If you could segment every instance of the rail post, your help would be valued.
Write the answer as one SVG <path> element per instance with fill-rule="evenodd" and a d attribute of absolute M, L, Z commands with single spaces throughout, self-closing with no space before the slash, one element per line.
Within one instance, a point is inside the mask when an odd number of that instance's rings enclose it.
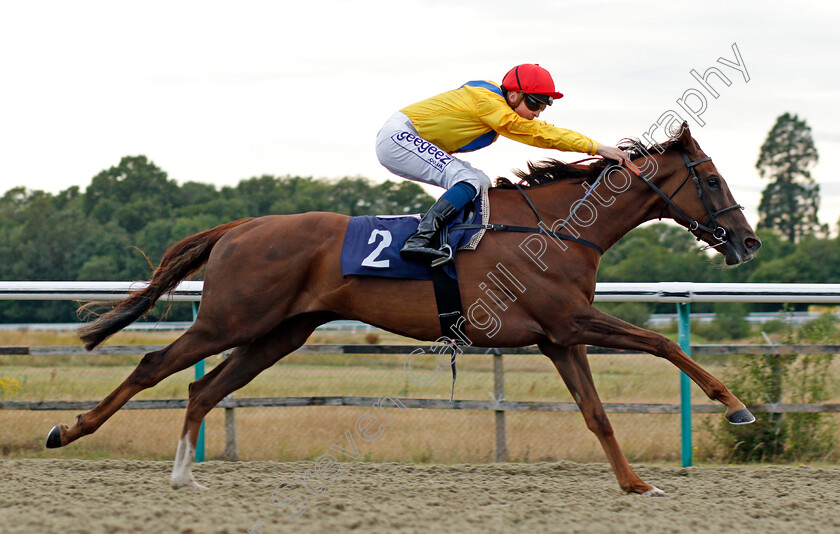
<path fill-rule="evenodd" d="M 205 421 L 202 420 L 196 445 L 195 456 L 195 462 L 198 463 L 205 461 Z M 203 359 L 194 365 L 194 371 L 195 381 L 203 377 L 205 373 L 205 360 Z M 197 316 L 198 306 L 196 302 L 192 302 L 193 318 L 193 323 Z"/>
<path fill-rule="evenodd" d="M 682 467 L 687 467 L 692 465 L 692 431 L 690 381 L 688 376 L 680 370 L 681 425 L 682 461 Z M 691 356 L 690 339 L 690 307 L 689 303 L 677 303 L 678 319 L 678 336 L 680 347 L 689 357 Z"/>
<path fill-rule="evenodd" d="M 507 443 L 505 414 L 504 410 L 497 409 L 495 412 L 495 425 L 496 435 L 495 462 L 507 462 Z M 503 357 L 499 349 L 493 349 L 494 387 L 494 400 L 497 406 L 500 402 L 504 400 L 504 390 Z"/>
<path fill-rule="evenodd" d="M 229 407 L 225 407 L 225 446 L 222 455 L 223 459 L 234 461 L 238 459 L 238 449 L 235 420 L 235 408 L 227 406 Z M 232 393 L 224 400 L 226 400 L 232 397 L 233 393 Z"/>

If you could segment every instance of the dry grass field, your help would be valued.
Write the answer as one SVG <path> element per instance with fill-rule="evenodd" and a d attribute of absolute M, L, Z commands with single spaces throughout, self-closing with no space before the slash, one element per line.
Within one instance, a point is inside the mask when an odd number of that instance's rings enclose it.
<path fill-rule="evenodd" d="M 183 409 L 166 410 L 122 410 L 96 433 L 60 450 L 46 450 L 42 441 L 53 424 L 72 422 L 76 412 L 0 411 L 0 458 L 131 458 L 153 460 L 172 459 L 183 420 Z M 294 354 L 269 369 L 234 395 L 241 397 L 356 396 L 378 397 L 386 392 L 401 398 L 449 398 L 451 384 L 448 368 L 430 385 L 417 385 L 404 372 L 405 355 L 366 355 Z M 363 460 L 427 463 L 490 462 L 494 457 L 494 416 L 493 412 L 452 410 L 408 410 L 401 412 L 378 440 L 360 447 Z M 316 458 L 338 443 L 366 408 L 347 407 L 239 408 L 235 410 L 239 459 L 292 461 Z M 0 375 L 16 379 L 21 384 L 14 400 L 101 400 L 130 373 L 142 355 L 108 356 L 92 354 L 81 356 L 0 356 Z M 509 460 L 521 462 L 568 460 L 587 462 L 604 462 L 603 450 L 577 413 L 507 413 Z M 593 355 L 589 358 L 602 401 L 614 403 L 677 403 L 679 399 L 679 373 L 673 366 L 650 355 Z M 680 458 L 679 415 L 609 414 L 619 440 L 631 461 L 678 462 Z M 550 361 L 536 354 L 504 356 L 506 401 L 573 401 Z M 492 400 L 493 383 L 492 357 L 484 355 L 461 355 L 455 397 L 462 400 Z M 0 332 L 0 346 L 50 346 L 79 344 L 72 332 Z M 138 395 L 137 399 L 186 398 L 187 386 L 194 378 L 191 368 Z M 721 419 L 721 415 L 694 415 L 695 454 L 698 459 L 714 458 L 714 445 L 707 429 Z M 219 456 L 224 448 L 224 411 L 216 408 L 206 419 L 207 458 Z M 117 333 L 108 343 L 114 345 L 164 344 L 175 338 L 179 332 L 128 332 Z M 310 343 L 366 343 L 365 334 L 324 331 L 314 333 Z M 434 356 L 421 356 L 413 361 L 414 376 L 425 380 L 434 376 Z M 725 378 L 727 370 L 722 361 L 703 364 L 714 375 Z M 397 344 L 414 342 L 385 333 L 377 333 L 379 343 Z M 711 402 L 693 387 L 693 403 Z M 207 372 L 220 360 L 220 356 L 207 359 Z M 840 362 L 835 362 L 835 376 L 840 377 Z"/>

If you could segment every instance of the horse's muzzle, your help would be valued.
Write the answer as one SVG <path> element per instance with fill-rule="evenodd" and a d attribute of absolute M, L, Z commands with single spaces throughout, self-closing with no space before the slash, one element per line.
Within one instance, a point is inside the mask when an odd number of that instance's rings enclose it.
<path fill-rule="evenodd" d="M 728 241 L 724 252 L 725 258 L 726 265 L 735 265 L 747 262 L 753 258 L 756 252 L 761 246 L 761 242 L 754 233 L 750 232 L 747 236 L 742 238 L 735 235 Z"/>

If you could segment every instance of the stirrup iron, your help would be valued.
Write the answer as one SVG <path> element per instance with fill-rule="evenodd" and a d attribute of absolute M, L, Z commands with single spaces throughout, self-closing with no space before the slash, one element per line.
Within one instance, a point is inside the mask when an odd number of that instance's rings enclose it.
<path fill-rule="evenodd" d="M 447 252 L 447 256 L 435 259 L 431 262 L 431 267 L 437 267 L 449 262 L 453 260 L 454 256 L 454 252 L 451 246 L 447 243 L 442 246 L 440 250 Z"/>

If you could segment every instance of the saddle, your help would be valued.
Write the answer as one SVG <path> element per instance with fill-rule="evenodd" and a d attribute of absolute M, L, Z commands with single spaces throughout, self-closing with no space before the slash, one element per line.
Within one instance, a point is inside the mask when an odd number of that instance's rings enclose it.
<path fill-rule="evenodd" d="M 420 215 L 406 216 L 357 216 L 350 220 L 342 247 L 341 264 L 343 276 L 371 276 L 423 280 L 432 280 L 432 267 L 415 262 L 407 261 L 400 257 L 399 251 L 407 239 L 415 232 L 420 219 Z M 485 227 L 489 220 L 489 204 L 486 187 L 481 190 L 476 200 L 466 206 L 440 235 L 440 242 L 436 244 L 441 247 L 448 246 L 453 251 L 475 250 L 486 231 Z M 453 261 L 444 264 L 444 270 L 451 278 L 456 279 Z"/>

